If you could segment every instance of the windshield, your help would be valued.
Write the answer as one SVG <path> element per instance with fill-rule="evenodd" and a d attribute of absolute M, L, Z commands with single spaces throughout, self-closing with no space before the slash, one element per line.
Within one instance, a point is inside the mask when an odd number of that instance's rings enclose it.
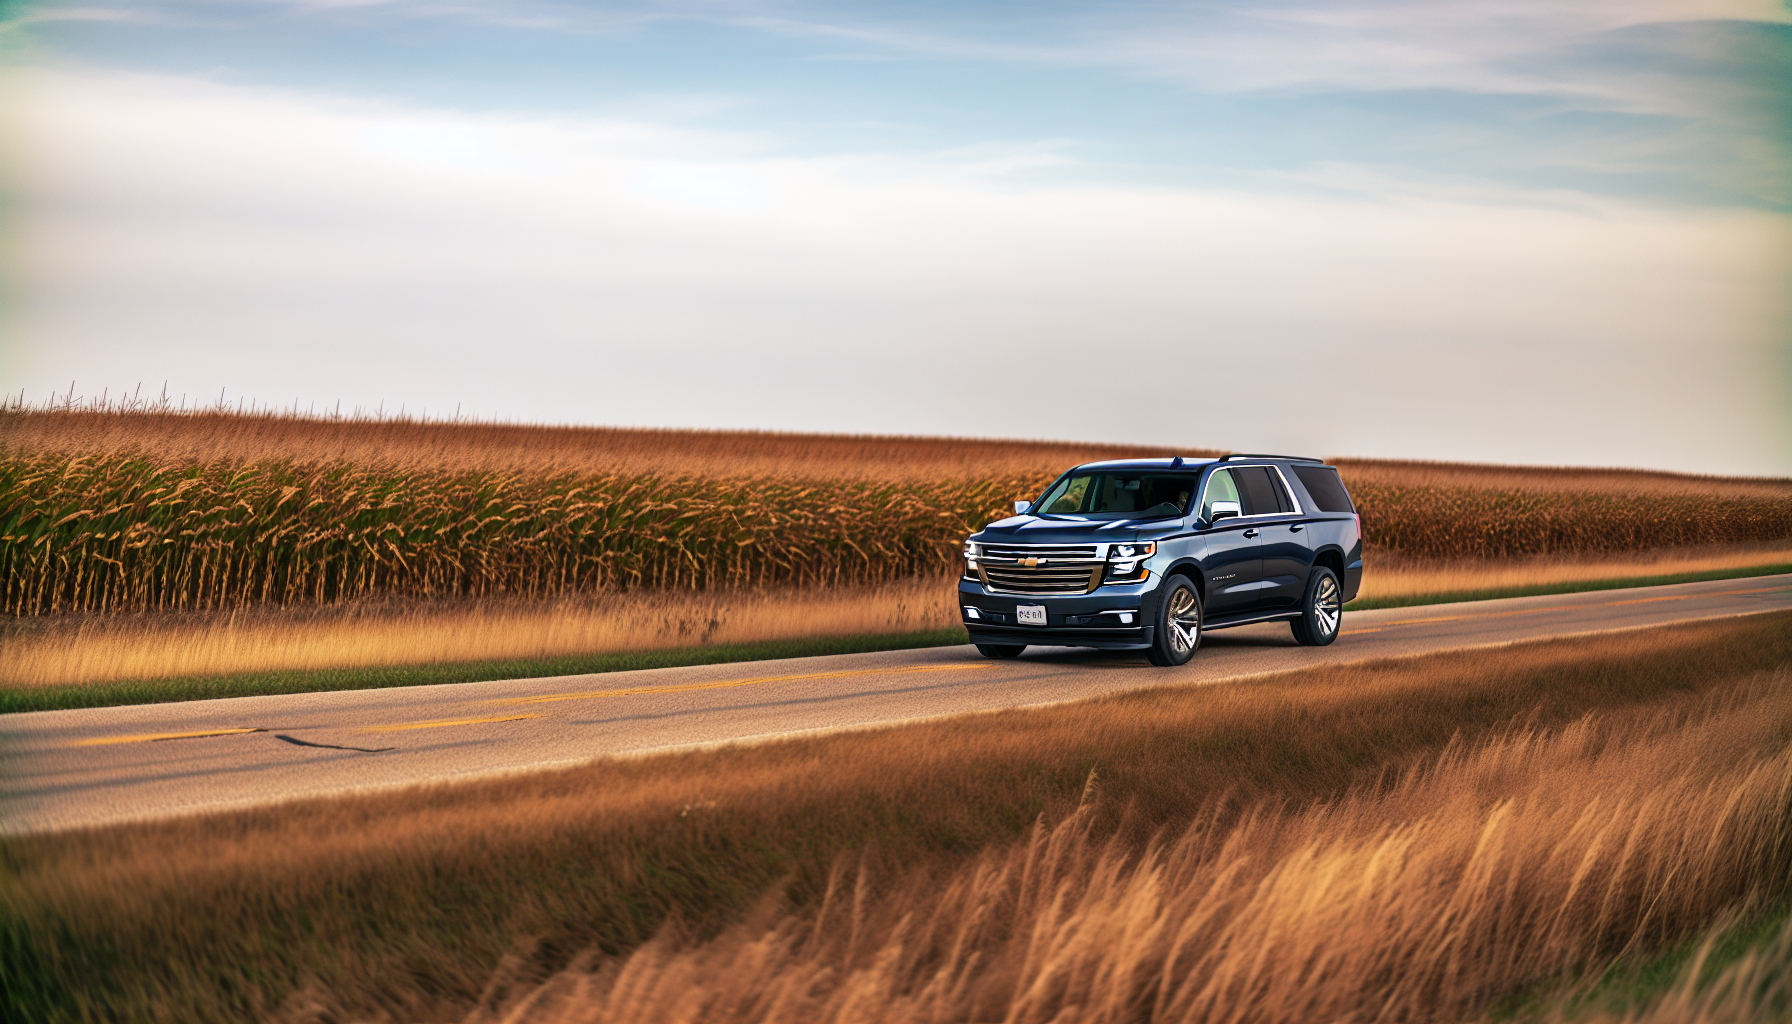
<path fill-rule="evenodd" d="M 1072 515 L 1111 518 L 1165 518 L 1186 514 L 1198 476 L 1187 474 L 1094 471 L 1086 473 L 1073 473 L 1057 481 L 1034 507 L 1035 514 Z"/>

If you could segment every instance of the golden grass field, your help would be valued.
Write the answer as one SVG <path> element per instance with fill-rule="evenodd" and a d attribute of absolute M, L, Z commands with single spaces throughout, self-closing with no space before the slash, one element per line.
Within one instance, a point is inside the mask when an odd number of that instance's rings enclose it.
<path fill-rule="evenodd" d="M 1530 1019 L 1783 1020 L 1785 949 L 1768 945 L 1731 967 L 1731 996 L 1698 987 L 1624 1006 L 1572 1002 L 1601 973 L 1622 979 L 1657 955 L 1786 906 L 1792 872 L 1792 614 L 1775 614 L 1293 673 L 1233 685 L 1155 688 L 1097 700 L 730 749 L 620 761 L 493 781 L 302 803 L 174 821 L 0 840 L 0 934 L 8 1020 L 513 1022 L 630 1021 L 1159 1021 L 1472 1020 L 1516 1002 Z M 1694 1012 L 1717 999 L 1721 1017 Z"/>
<path fill-rule="evenodd" d="M 1149 842 L 1098 831 L 1096 773 L 1088 802 L 1066 818 L 988 852 L 944 878 L 921 875 L 881 889 L 871 871 L 840 865 L 816 909 L 752 919 L 707 942 L 663 935 L 624 958 L 591 958 L 556 974 L 484 1019 L 512 1024 L 836 1021 L 1248 1021 L 1425 1020 L 1473 1014 L 1517 980 L 1543 978 L 1700 928 L 1716 907 L 1779 885 L 1788 850 L 1786 802 L 1792 795 L 1792 752 L 1783 748 L 1790 676 L 1783 673 L 1696 715 L 1679 711 L 1621 721 L 1591 716 L 1553 734 L 1522 729 L 1477 746 L 1453 747 L 1371 789 L 1305 809 L 1254 807 L 1232 820 L 1220 809 Z M 1730 755 L 1707 761 L 1713 743 Z"/>
<path fill-rule="evenodd" d="M 912 634 L 958 626 L 953 579 L 938 576 L 881 585 L 791 591 L 727 590 L 704 592 L 623 591 L 537 602 L 453 602 L 419 605 L 355 605 L 179 615 L 151 614 L 47 618 L 18 625 L 6 640 L 7 656 L 0 664 L 0 689 L 258 672 L 507 660 L 571 655 L 677 650 L 689 647 L 831 637 Z"/>

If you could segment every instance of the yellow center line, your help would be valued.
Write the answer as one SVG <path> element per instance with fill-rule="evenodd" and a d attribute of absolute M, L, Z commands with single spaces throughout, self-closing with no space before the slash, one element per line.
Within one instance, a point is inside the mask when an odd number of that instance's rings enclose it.
<path fill-rule="evenodd" d="M 68 745 L 72 747 L 85 747 L 162 741 L 180 739 L 242 734 L 264 732 L 262 728 L 227 728 L 221 729 L 168 733 L 140 734 L 95 738 L 79 741 Z"/>
<path fill-rule="evenodd" d="M 1449 617 L 1441 617 L 1391 621 L 1383 625 L 1388 626 L 1458 621 L 1472 616 L 1453 616 Z"/>
<path fill-rule="evenodd" d="M 529 714 L 415 722 L 381 726 L 362 727 L 359 731 L 386 732 L 479 724 L 498 723 L 546 717 L 545 715 Z"/>
<path fill-rule="evenodd" d="M 766 683 L 873 675 L 947 671 L 984 670 L 995 666 L 976 664 L 967 664 L 878 669 L 848 670 L 750 678 L 746 679 L 670 686 L 623 688 L 494 700 L 489 703 L 504 704 L 530 704 L 558 701 L 596 698 L 686 692 L 741 687 Z"/>
<path fill-rule="evenodd" d="M 1617 606 L 1683 600 L 1705 595 L 1675 595 L 1668 596 L 1626 600 L 1620 601 L 1603 602 L 1601 606 L 1612 607 Z"/>
<path fill-rule="evenodd" d="M 1381 632 L 1382 628 L 1361 628 L 1363 629 L 1346 630 L 1342 631 L 1341 635 L 1355 635 Z"/>

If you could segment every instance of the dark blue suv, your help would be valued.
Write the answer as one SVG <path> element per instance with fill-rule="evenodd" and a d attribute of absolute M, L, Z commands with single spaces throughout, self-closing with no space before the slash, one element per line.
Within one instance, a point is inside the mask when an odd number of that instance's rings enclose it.
<path fill-rule="evenodd" d="M 1336 470 L 1315 459 L 1235 454 L 1221 459 L 1143 459 L 1086 464 L 1064 473 L 1034 502 L 1016 502 L 1017 516 L 992 523 L 966 541 L 958 599 L 972 642 L 989 658 L 1013 658 L 1030 645 L 1143 650 L 1154 665 L 1181 665 L 1193 656 L 1204 630 L 1286 619 L 1301 645 L 1327 645 L 1339 635 L 1343 607 L 1359 590 L 1362 569 L 1360 519 Z"/>

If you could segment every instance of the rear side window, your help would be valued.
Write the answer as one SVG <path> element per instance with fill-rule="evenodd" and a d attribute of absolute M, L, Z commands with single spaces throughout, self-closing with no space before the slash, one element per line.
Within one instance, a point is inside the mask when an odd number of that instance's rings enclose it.
<path fill-rule="evenodd" d="M 1354 506 L 1336 470 L 1330 466 L 1298 465 L 1293 467 L 1294 472 L 1318 507 L 1319 511 L 1339 513 L 1355 513 Z"/>
<path fill-rule="evenodd" d="M 1278 503 L 1279 511 L 1283 513 L 1289 513 L 1295 511 L 1296 506 L 1288 491 L 1280 473 L 1273 471 L 1268 472 Z"/>
<path fill-rule="evenodd" d="M 1230 470 L 1234 477 L 1242 498 L 1243 514 L 1247 516 L 1275 514 L 1283 511 L 1275 483 L 1271 479 L 1270 470 L 1264 467 L 1240 467 Z"/>

